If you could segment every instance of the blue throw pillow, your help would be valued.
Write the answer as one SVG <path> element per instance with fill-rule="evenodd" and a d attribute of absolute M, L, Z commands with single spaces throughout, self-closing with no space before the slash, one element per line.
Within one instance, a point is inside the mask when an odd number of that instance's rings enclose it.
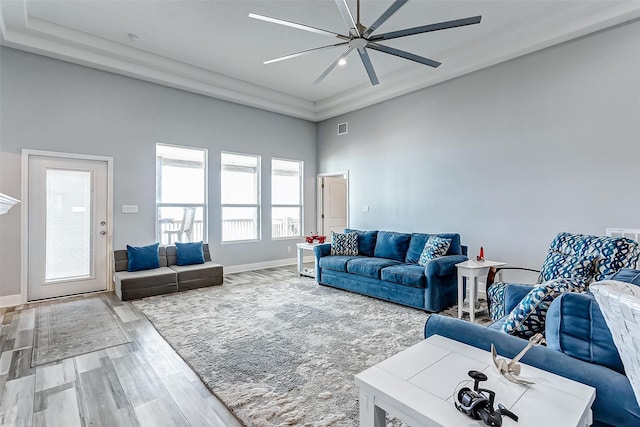
<path fill-rule="evenodd" d="M 175 244 L 176 248 L 177 262 L 176 260 L 178 266 L 192 265 L 197 264 L 201 264 L 205 263 L 203 248 L 203 242 L 201 241 L 199 242 L 192 242 L 184 243 L 176 242 Z"/>
<path fill-rule="evenodd" d="M 127 244 L 128 267 L 128 271 L 131 272 L 156 268 L 160 268 L 158 250 L 159 246 L 159 242 L 151 245 L 142 247 L 136 247 L 128 245 Z"/>
<path fill-rule="evenodd" d="M 503 325 L 503 331 L 506 333 L 528 339 L 537 333 L 544 333 L 546 317 L 549 307 L 555 298 L 565 292 L 583 292 L 586 285 L 583 278 L 559 278 L 534 286 L 531 290 L 509 314 Z"/>
<path fill-rule="evenodd" d="M 432 259 L 444 256 L 447 252 L 451 243 L 451 239 L 447 239 L 436 236 L 430 236 L 425 244 L 425 245 L 418 261 L 419 266 L 426 266 Z"/>

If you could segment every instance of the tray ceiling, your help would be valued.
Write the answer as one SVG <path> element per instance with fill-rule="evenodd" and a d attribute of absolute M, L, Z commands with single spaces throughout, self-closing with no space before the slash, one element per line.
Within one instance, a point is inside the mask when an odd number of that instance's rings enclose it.
<path fill-rule="evenodd" d="M 373 51 L 369 53 L 381 83 L 373 88 L 357 55 L 352 55 L 346 65 L 337 68 L 319 85 L 311 84 L 345 49 L 335 48 L 268 65 L 261 62 L 298 51 L 335 43 L 334 38 L 247 18 L 250 12 L 272 16 L 342 33 L 347 30 L 334 0 L 254 1 L 233 0 L 197 1 L 117 1 L 81 0 L 59 1 L 3 0 L 0 4 L 0 40 L 3 45 L 254 107 L 315 121 L 319 121 L 407 93 L 547 47 L 640 17 L 640 1 L 448 1 L 414 0 L 408 2 L 377 31 L 384 32 L 482 14 L 481 24 L 407 37 L 385 43 L 390 46 L 443 62 L 437 69 Z M 390 6 L 392 0 L 361 0 L 362 24 L 369 25 Z M 350 0 L 349 5 L 355 15 L 356 2 Z"/>

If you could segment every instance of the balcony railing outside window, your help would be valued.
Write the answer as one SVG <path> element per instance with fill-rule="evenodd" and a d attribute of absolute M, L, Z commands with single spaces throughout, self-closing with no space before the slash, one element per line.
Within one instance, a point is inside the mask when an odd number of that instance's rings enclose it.
<path fill-rule="evenodd" d="M 207 182 L 206 163 L 207 153 L 206 149 L 180 147 L 162 144 L 156 144 L 156 197 L 157 201 L 156 226 L 157 241 L 164 245 L 172 244 L 176 242 L 184 242 L 207 241 L 207 214 L 206 192 Z"/>
<path fill-rule="evenodd" d="M 272 183 L 272 206 L 271 210 L 272 216 L 272 239 L 284 238 L 301 237 L 303 233 L 302 230 L 303 196 L 302 191 L 303 161 L 276 159 L 275 157 L 272 161 L 271 181 Z"/>

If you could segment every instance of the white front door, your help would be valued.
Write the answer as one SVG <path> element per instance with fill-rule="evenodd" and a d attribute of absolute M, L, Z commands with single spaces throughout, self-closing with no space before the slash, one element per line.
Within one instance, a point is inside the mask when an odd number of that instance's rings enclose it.
<path fill-rule="evenodd" d="M 27 284 L 29 301 L 95 291 L 107 290 L 108 246 L 108 165 L 106 161 L 30 155 L 28 161 L 28 263 Z"/>
<path fill-rule="evenodd" d="M 330 237 L 332 231 L 338 233 L 342 233 L 347 225 L 347 179 L 342 175 L 338 176 L 327 176 L 321 177 L 321 234 Z"/>

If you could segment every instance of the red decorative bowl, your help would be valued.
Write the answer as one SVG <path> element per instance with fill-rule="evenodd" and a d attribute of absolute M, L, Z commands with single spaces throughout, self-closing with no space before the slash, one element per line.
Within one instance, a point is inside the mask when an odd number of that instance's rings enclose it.
<path fill-rule="evenodd" d="M 313 243 L 314 239 L 312 236 L 306 236 L 305 239 L 307 243 Z"/>
<path fill-rule="evenodd" d="M 323 244 L 325 242 L 326 238 L 326 236 L 318 236 L 318 238 L 317 239 L 320 244 Z"/>

